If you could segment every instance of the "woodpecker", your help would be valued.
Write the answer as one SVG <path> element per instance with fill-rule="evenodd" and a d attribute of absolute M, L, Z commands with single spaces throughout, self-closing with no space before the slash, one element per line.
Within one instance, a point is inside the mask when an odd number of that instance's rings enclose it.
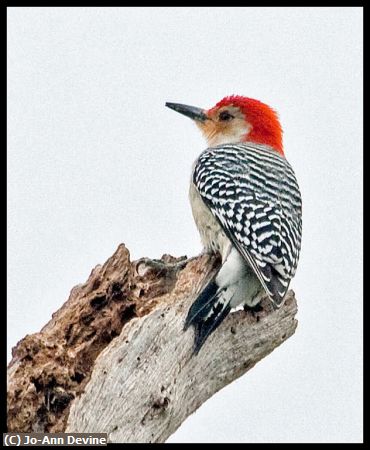
<path fill-rule="evenodd" d="M 266 294 L 276 309 L 282 305 L 291 280 L 296 272 L 301 245 L 302 223 L 302 205 L 299 187 L 293 170 L 284 155 L 282 139 L 282 130 L 277 113 L 272 108 L 258 100 L 235 95 L 224 98 L 209 110 L 177 103 L 166 103 L 166 106 L 192 119 L 204 134 L 209 147 L 203 151 L 193 164 L 189 195 L 193 216 L 206 252 L 220 253 L 222 262 L 219 270 L 190 307 L 185 322 L 184 331 L 191 325 L 195 328 L 194 354 L 198 353 L 208 337 L 221 323 L 230 311 L 240 305 L 253 310 L 259 308 L 259 303 Z"/>

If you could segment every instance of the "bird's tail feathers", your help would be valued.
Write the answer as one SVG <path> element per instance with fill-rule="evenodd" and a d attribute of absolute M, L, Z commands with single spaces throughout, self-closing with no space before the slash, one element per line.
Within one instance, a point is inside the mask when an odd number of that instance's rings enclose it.
<path fill-rule="evenodd" d="M 195 329 L 194 354 L 198 354 L 198 353 L 208 337 L 221 323 L 228 314 L 231 308 L 229 303 L 223 303 L 219 301 L 214 304 L 213 312 L 203 321 L 197 322 L 194 327 Z"/>
<path fill-rule="evenodd" d="M 200 294 L 190 308 L 186 319 L 184 328 L 185 330 L 191 325 L 193 325 L 195 330 L 194 353 L 197 354 L 210 334 L 219 326 L 230 310 L 230 301 L 225 294 L 225 288 L 220 288 L 213 278 Z"/>
<path fill-rule="evenodd" d="M 213 301 L 217 294 L 219 288 L 213 278 L 201 292 L 191 306 L 188 312 L 185 322 L 184 327 L 184 332 L 188 329 L 190 325 L 192 325 L 206 317 L 212 307 Z"/>

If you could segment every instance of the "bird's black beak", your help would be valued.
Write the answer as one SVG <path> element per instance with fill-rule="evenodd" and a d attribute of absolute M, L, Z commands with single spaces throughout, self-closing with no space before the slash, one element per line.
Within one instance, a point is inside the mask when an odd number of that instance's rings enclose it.
<path fill-rule="evenodd" d="M 164 105 L 192 119 L 200 122 L 204 122 L 208 118 L 203 109 L 196 107 L 185 105 L 184 104 L 172 103 L 168 102 Z"/>

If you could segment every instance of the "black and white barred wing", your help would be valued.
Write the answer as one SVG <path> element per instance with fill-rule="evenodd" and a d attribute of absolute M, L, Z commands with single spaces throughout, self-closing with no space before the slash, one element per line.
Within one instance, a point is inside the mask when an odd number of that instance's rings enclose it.
<path fill-rule="evenodd" d="M 301 243 L 301 199 L 298 185 L 293 171 L 286 159 L 270 148 L 257 144 L 229 144 L 207 149 L 200 156 L 194 168 L 193 181 L 203 200 L 220 223 L 225 233 L 253 269 L 270 298 L 277 307 L 281 304 L 288 289 L 290 280 L 294 276 L 298 262 Z"/>

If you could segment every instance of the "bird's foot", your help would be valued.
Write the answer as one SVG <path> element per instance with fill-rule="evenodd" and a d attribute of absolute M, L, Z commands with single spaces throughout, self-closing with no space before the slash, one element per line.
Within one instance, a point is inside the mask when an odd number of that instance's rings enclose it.
<path fill-rule="evenodd" d="M 258 318 L 258 313 L 259 313 L 264 310 L 263 309 L 262 305 L 259 303 L 253 306 L 249 306 L 246 304 L 244 304 L 243 308 L 245 312 L 249 312 L 251 313 L 253 317 Z"/>

